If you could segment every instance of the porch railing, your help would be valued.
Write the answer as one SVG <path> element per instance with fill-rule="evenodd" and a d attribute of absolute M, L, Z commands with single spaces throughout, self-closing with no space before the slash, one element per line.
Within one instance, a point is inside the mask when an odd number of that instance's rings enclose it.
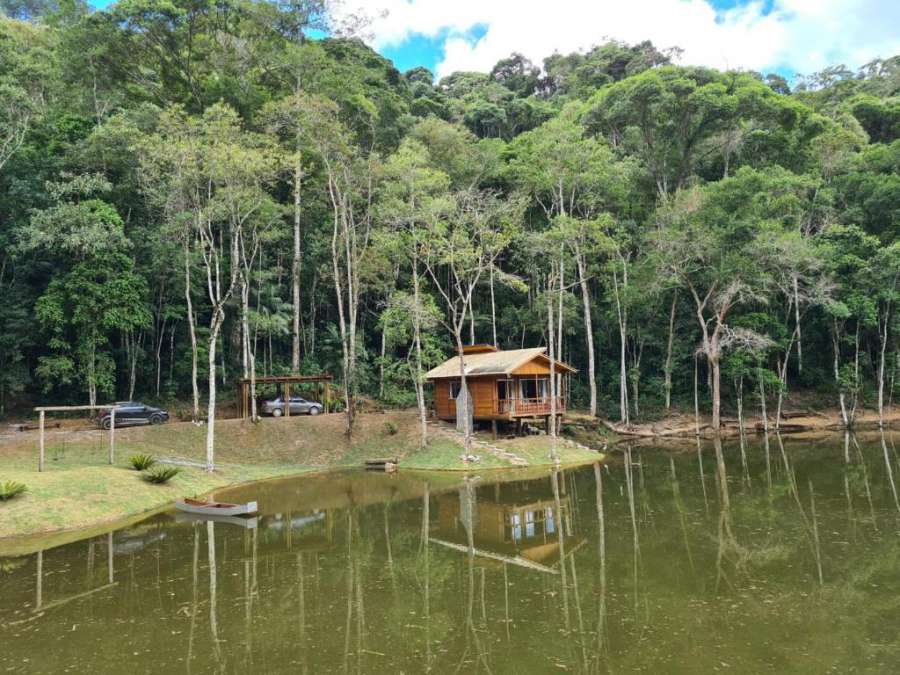
<path fill-rule="evenodd" d="M 500 414 L 525 415 L 550 414 L 551 410 L 551 400 L 549 396 L 545 398 L 526 398 L 500 399 L 495 402 L 495 413 Z M 556 401 L 557 413 L 565 412 L 565 397 L 557 397 Z"/>

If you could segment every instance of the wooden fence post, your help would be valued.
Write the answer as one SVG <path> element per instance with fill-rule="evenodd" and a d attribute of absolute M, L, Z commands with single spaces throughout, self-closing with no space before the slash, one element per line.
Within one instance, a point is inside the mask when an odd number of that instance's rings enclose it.
<path fill-rule="evenodd" d="M 109 457 L 109 463 L 110 465 L 114 464 L 114 453 L 115 449 L 114 445 L 115 441 L 115 408 L 112 408 L 111 412 L 110 421 L 110 434 Z"/>
<path fill-rule="evenodd" d="M 39 462 L 39 472 L 44 471 L 45 457 L 45 439 L 44 435 L 45 425 L 45 411 L 41 410 L 39 413 L 39 434 L 40 438 L 39 443 L 40 447 Z"/>

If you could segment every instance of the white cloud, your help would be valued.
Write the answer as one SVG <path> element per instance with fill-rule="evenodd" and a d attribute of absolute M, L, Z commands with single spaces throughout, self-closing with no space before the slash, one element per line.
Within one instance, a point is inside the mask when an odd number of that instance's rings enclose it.
<path fill-rule="evenodd" d="M 708 0 L 470 0 L 345 0 L 347 7 L 359 7 L 375 18 L 370 28 L 374 47 L 398 46 L 414 34 L 444 38 L 444 59 L 437 65 L 438 77 L 459 70 L 487 71 L 498 61 L 516 50 L 540 65 L 542 59 L 556 51 L 563 53 L 588 48 L 610 37 L 632 43 L 648 39 L 660 48 L 677 46 L 685 50 L 680 63 L 761 70 L 782 67 L 805 74 L 838 62 L 855 68 L 876 57 L 888 57 L 900 52 L 900 3 L 895 0 L 775 0 L 770 12 L 765 14 L 763 0 L 751 0 L 729 10 L 716 10 Z M 471 38 L 475 26 L 487 27 L 480 39 Z"/>

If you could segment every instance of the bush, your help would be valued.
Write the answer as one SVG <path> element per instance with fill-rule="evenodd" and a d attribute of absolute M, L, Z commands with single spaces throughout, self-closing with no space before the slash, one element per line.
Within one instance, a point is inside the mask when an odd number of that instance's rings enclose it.
<path fill-rule="evenodd" d="M 176 475 L 180 473 L 181 470 L 175 467 L 170 467 L 166 466 L 146 471 L 142 474 L 142 478 L 146 481 L 155 484 L 163 484 L 167 482 Z"/>
<path fill-rule="evenodd" d="M 398 432 L 398 425 L 391 421 L 386 421 L 383 427 L 386 434 L 391 435 L 396 435 Z"/>
<path fill-rule="evenodd" d="M 142 454 L 137 454 L 130 457 L 129 462 L 134 469 L 138 471 L 143 471 L 152 467 L 156 462 L 155 458 L 150 455 Z"/>
<path fill-rule="evenodd" d="M 0 482 L 0 501 L 7 501 L 27 491 L 27 485 L 14 481 L 6 481 L 4 482 Z"/>

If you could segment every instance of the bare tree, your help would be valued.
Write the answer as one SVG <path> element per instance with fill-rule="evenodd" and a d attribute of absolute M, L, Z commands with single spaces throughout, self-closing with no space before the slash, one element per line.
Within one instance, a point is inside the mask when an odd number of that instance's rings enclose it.
<path fill-rule="evenodd" d="M 440 219 L 430 224 L 427 241 L 423 242 L 423 264 L 445 304 L 448 314 L 444 322 L 452 336 L 457 349 L 460 377 L 460 397 L 457 401 L 457 417 L 462 413 L 464 417 L 462 428 L 467 456 L 471 446 L 472 426 L 470 416 L 460 409 L 461 404 L 468 406 L 468 393 L 463 341 L 463 333 L 476 286 L 511 240 L 513 230 L 521 216 L 521 202 L 514 199 L 501 201 L 494 193 L 467 190 L 456 194 L 453 211 L 446 220 Z"/>

